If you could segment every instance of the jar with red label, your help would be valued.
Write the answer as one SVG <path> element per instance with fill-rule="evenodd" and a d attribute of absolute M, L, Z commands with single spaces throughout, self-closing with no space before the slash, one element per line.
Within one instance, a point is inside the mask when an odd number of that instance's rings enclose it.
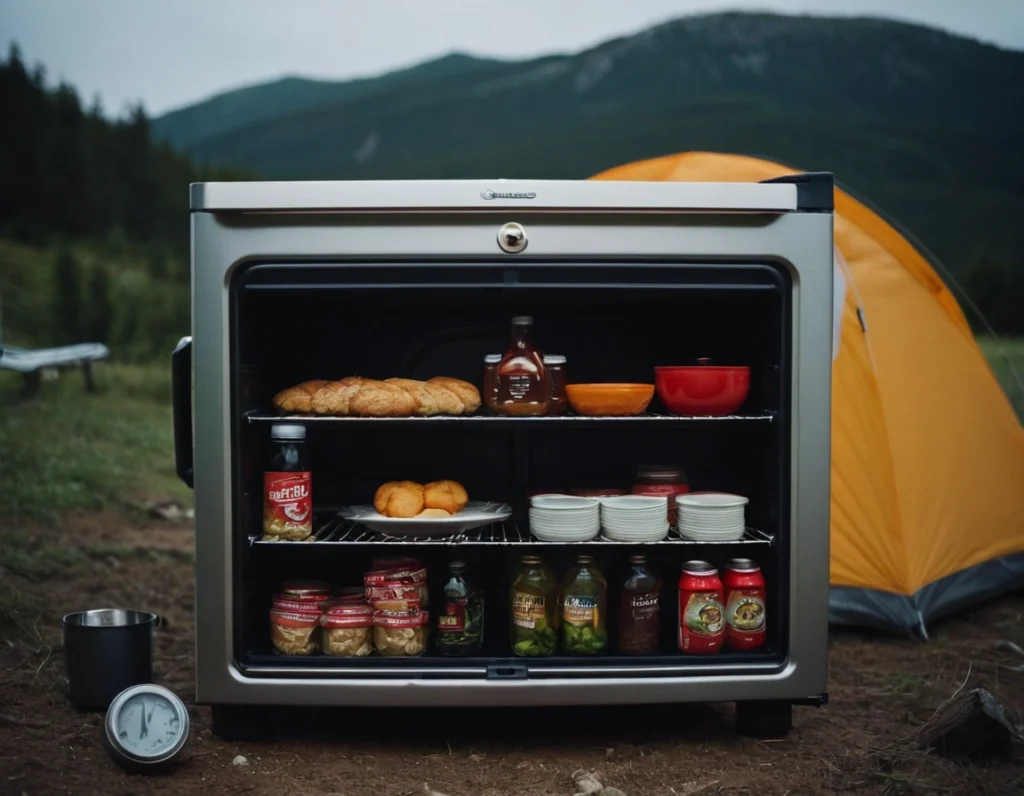
<path fill-rule="evenodd" d="M 374 608 L 363 602 L 350 601 L 330 603 L 320 617 L 320 625 L 322 629 L 322 645 L 324 654 L 337 657 L 362 657 L 370 655 L 373 650 L 372 636 L 374 624 Z"/>
<path fill-rule="evenodd" d="M 305 443 L 306 431 L 304 426 L 295 424 L 274 424 L 271 430 L 271 438 L 274 445 L 274 453 L 264 473 L 263 540 L 284 541 L 304 541 L 309 539 L 313 532 L 313 517 L 311 475 Z"/>
<path fill-rule="evenodd" d="M 485 405 L 493 411 L 496 411 L 497 395 L 497 367 L 502 358 L 502 354 L 487 354 L 484 359 L 484 369 L 482 397 Z"/>
<path fill-rule="evenodd" d="M 373 621 L 374 629 L 374 647 L 379 654 L 386 657 L 409 657 L 421 655 L 426 650 L 428 613 L 421 608 L 418 598 L 408 600 L 386 600 L 378 602 L 374 607 Z"/>
<path fill-rule="evenodd" d="M 750 559 L 732 559 L 723 570 L 723 583 L 725 594 L 726 645 L 731 649 L 739 651 L 753 650 L 763 646 L 766 639 L 766 597 L 764 577 L 758 565 Z"/>
<path fill-rule="evenodd" d="M 677 524 L 677 506 L 675 500 L 675 496 L 689 493 L 690 489 L 684 470 L 680 467 L 673 465 L 642 465 L 637 468 L 635 483 L 632 489 L 632 494 L 650 496 L 662 496 L 666 498 L 667 519 L 670 526 L 674 528 Z"/>
<path fill-rule="evenodd" d="M 270 637 L 273 648 L 278 654 L 307 656 L 316 654 L 319 650 L 319 635 L 321 611 L 321 604 L 313 601 L 290 600 L 282 597 L 274 599 L 269 615 L 270 623 Z"/>
<path fill-rule="evenodd" d="M 695 654 L 717 654 L 722 648 L 725 637 L 725 628 L 723 602 L 723 585 L 715 567 L 705 561 L 694 560 L 684 562 L 678 585 L 679 613 L 679 647 L 683 652 Z"/>

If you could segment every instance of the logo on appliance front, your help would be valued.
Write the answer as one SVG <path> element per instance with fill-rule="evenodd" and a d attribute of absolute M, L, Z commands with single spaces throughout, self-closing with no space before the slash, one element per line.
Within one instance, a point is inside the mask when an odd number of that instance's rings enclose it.
<path fill-rule="evenodd" d="M 534 192 L 500 192 L 490 189 L 486 189 L 480 192 L 481 198 L 485 200 L 504 199 L 515 199 L 532 200 L 538 195 Z"/>

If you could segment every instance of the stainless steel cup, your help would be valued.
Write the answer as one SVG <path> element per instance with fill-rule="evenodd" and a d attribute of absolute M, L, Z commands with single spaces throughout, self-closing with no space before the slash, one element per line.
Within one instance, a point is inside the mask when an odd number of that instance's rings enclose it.
<path fill-rule="evenodd" d="M 116 695 L 130 686 L 152 682 L 153 637 L 159 619 L 156 614 L 140 611 L 117 609 L 102 609 L 67 614 L 63 619 L 63 641 L 67 681 L 67 694 L 76 707 L 86 710 L 106 710 Z"/>

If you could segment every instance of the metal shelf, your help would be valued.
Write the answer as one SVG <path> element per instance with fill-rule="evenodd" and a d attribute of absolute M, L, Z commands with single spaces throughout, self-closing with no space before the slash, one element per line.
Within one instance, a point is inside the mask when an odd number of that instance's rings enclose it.
<path fill-rule="evenodd" d="M 772 422 L 776 415 L 774 412 L 723 416 L 684 416 L 652 413 L 621 417 L 592 417 L 569 414 L 558 416 L 526 417 L 509 417 L 487 414 L 464 416 L 400 417 L 386 418 L 358 417 L 340 417 L 319 415 L 287 414 L 257 411 L 245 414 L 249 423 L 276 423 L 289 422 L 331 426 L 339 425 L 351 428 L 366 428 L 384 426 L 422 427 L 457 426 L 468 425 L 483 428 L 498 428 L 521 427 L 534 424 L 544 427 L 588 428 L 644 424 L 650 424 L 665 427 L 669 426 L 729 422 Z"/>
<path fill-rule="evenodd" d="M 280 546 L 335 544 L 379 545 L 383 544 L 440 546 L 449 545 L 548 546 L 573 545 L 686 545 L 690 546 L 703 545 L 721 546 L 728 545 L 772 545 L 776 537 L 763 531 L 748 527 L 740 540 L 721 542 L 694 541 L 681 538 L 674 528 L 666 539 L 656 542 L 617 542 L 598 537 L 590 541 L 578 542 L 548 542 L 539 540 L 512 521 L 502 522 L 454 535 L 433 537 L 398 537 L 372 531 L 357 523 L 333 516 L 319 526 L 312 540 L 303 542 L 281 541 L 265 541 L 259 536 L 250 537 L 250 544 L 260 547 L 267 546 Z"/>

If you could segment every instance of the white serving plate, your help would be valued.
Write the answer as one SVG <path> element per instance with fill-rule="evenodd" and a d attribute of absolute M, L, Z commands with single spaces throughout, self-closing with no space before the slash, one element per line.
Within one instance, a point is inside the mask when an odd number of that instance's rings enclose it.
<path fill-rule="evenodd" d="M 679 507 L 694 508 L 706 511 L 714 511 L 724 509 L 742 507 L 749 503 L 749 498 L 729 493 L 696 493 L 676 496 L 676 502 Z"/>
<path fill-rule="evenodd" d="M 571 496 L 542 495 L 531 497 L 531 506 L 536 509 L 559 511 L 599 511 L 600 503 L 595 499 Z"/>
<path fill-rule="evenodd" d="M 446 536 L 459 534 L 477 528 L 503 521 L 512 515 L 512 508 L 506 504 L 493 502 L 474 502 L 470 501 L 462 511 L 449 517 L 431 518 L 390 518 L 379 514 L 373 506 L 354 506 L 343 508 L 339 513 L 342 518 L 356 522 L 373 531 L 393 536 L 416 537 Z"/>

